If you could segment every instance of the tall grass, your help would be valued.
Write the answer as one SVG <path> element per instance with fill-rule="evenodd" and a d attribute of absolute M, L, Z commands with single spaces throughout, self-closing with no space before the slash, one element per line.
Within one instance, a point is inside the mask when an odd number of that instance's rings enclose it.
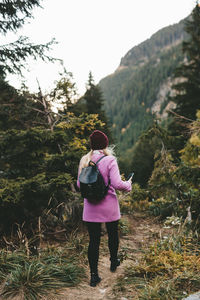
<path fill-rule="evenodd" d="M 66 253 L 55 249 L 53 254 L 52 252 L 48 257 L 47 251 L 42 252 L 40 257 L 28 257 L 26 253 L 21 251 L 18 253 L 17 251 L 13 252 L 0 251 L 0 280 L 3 285 L 1 293 L 1 299 L 12 299 L 17 296 L 25 300 L 36 300 L 42 298 L 44 295 L 58 293 L 57 290 L 62 288 L 77 285 L 84 274 L 83 268 L 79 265 L 79 261 L 73 262 L 71 258 L 69 260 Z"/>

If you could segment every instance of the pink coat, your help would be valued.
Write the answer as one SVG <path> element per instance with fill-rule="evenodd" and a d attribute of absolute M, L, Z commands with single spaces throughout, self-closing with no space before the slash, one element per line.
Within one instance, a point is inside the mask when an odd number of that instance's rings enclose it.
<path fill-rule="evenodd" d="M 110 177 L 110 183 L 109 187 L 108 192 L 104 199 L 102 199 L 100 203 L 96 204 L 92 204 L 86 199 L 84 199 L 83 217 L 83 221 L 92 222 L 110 222 L 118 220 L 121 218 L 120 211 L 119 203 L 117 198 L 115 190 L 121 190 L 127 192 L 131 191 L 132 185 L 131 187 L 131 182 L 126 181 L 122 181 L 116 159 L 114 156 L 106 156 L 98 163 L 98 167 L 104 179 L 106 186 Z M 95 151 L 92 157 L 92 161 L 96 162 L 103 155 L 103 151 Z M 77 179 L 77 185 L 80 189 L 80 183 Z"/>

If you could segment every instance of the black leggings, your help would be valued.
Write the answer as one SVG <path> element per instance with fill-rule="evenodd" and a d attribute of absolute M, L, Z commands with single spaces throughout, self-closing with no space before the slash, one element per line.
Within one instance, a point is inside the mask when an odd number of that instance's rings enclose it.
<path fill-rule="evenodd" d="M 88 249 L 88 259 L 91 273 L 97 273 L 98 271 L 99 248 L 100 243 L 101 231 L 101 223 L 90 222 L 86 222 L 90 239 Z M 113 261 L 117 259 L 118 248 L 119 244 L 118 229 L 118 221 L 113 221 L 115 222 L 107 222 L 106 225 L 108 236 L 108 245 L 110 253 L 110 260 Z"/>

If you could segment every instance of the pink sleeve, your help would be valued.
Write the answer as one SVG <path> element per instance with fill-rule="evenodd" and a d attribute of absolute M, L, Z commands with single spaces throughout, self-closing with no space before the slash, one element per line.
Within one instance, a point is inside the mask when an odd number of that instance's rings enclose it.
<path fill-rule="evenodd" d="M 112 160 L 109 165 L 110 177 L 110 183 L 114 188 L 114 189 L 118 190 L 122 190 L 127 192 L 131 191 L 132 187 L 131 182 L 127 181 L 123 181 L 120 174 L 118 165 L 116 160 L 113 156 L 113 160 Z"/>
<path fill-rule="evenodd" d="M 77 180 L 77 186 L 80 190 L 80 183 L 78 177 Z"/>
<path fill-rule="evenodd" d="M 77 182 L 77 186 L 80 190 L 80 183 L 79 179 L 80 171 L 80 162 L 79 164 L 78 171 Z"/>

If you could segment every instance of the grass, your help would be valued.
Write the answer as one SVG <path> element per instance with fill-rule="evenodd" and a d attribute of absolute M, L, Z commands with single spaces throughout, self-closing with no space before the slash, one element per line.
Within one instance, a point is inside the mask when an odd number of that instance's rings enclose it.
<path fill-rule="evenodd" d="M 3 289 L 1 295 L 3 299 L 11 299 L 16 296 L 20 296 L 26 300 L 31 300 L 40 299 L 44 295 L 45 295 L 49 292 L 53 293 L 57 292 L 56 290 L 64 287 L 75 286 L 80 282 L 81 276 L 83 276 L 83 268 L 74 263 L 69 262 L 66 260 L 61 263 L 56 259 L 54 257 L 50 257 L 48 261 L 36 259 L 28 260 L 24 259 L 23 265 L 17 264 L 11 269 L 9 273 L 5 274 L 1 277 L 4 279 L 4 284 Z"/>
<path fill-rule="evenodd" d="M 119 227 L 118 225 L 119 231 L 120 236 L 125 236 L 130 233 L 130 225 L 128 219 L 123 216 L 119 221 Z"/>
<path fill-rule="evenodd" d="M 22 296 L 26 300 L 31 299 L 29 300 L 34 300 L 42 297 L 46 293 L 47 293 L 49 289 L 55 289 L 60 286 L 60 282 L 53 277 L 50 273 L 48 267 L 36 261 L 30 262 L 31 263 L 26 262 L 24 266 L 19 266 L 12 272 L 7 276 L 3 290 L 2 295 L 3 298 L 6 299 L 12 298 L 16 296 Z"/>
<path fill-rule="evenodd" d="M 9 251 L 3 250 L 0 253 L 0 280 L 2 287 L 1 293 L 0 295 L 1 299 L 13 299 L 16 297 L 20 297 L 20 299 L 29 300 L 36 300 L 40 299 L 44 296 L 57 294 L 60 289 L 67 287 L 76 286 L 85 275 L 84 272 L 83 264 L 80 258 L 80 252 L 84 258 L 84 255 L 86 247 L 81 237 L 74 234 L 64 247 L 49 246 L 41 250 L 39 256 L 28 256 L 26 249 L 22 250 Z"/>
<path fill-rule="evenodd" d="M 137 264 L 134 264 L 126 268 L 123 276 L 119 277 L 113 291 L 116 296 L 120 291 L 126 298 L 126 292 L 130 294 L 130 289 L 136 296 L 131 299 L 144 300 L 179 300 L 194 292 L 199 291 L 200 287 L 200 256 L 199 237 L 189 231 L 180 231 L 182 232 L 177 231 L 176 234 L 164 239 L 158 240 L 151 246 L 146 251 L 143 256 Z"/>
<path fill-rule="evenodd" d="M 18 266 L 23 265 L 24 265 L 25 261 L 25 253 L 23 253 L 20 251 L 16 253 L 17 252 L 13 252 L 13 253 L 3 250 L 0 253 L 0 281 L 4 280 L 6 276 L 17 268 Z"/>
<path fill-rule="evenodd" d="M 144 285 L 142 290 L 139 293 L 139 295 L 137 299 L 144 300 L 156 300 L 154 299 L 163 300 L 181 300 L 192 292 L 198 291 L 200 286 L 200 277 L 199 275 L 189 271 L 186 271 L 179 275 L 175 276 L 170 279 L 168 277 L 164 278 L 163 276 L 159 276 L 157 277 L 149 283 L 148 282 Z"/>

